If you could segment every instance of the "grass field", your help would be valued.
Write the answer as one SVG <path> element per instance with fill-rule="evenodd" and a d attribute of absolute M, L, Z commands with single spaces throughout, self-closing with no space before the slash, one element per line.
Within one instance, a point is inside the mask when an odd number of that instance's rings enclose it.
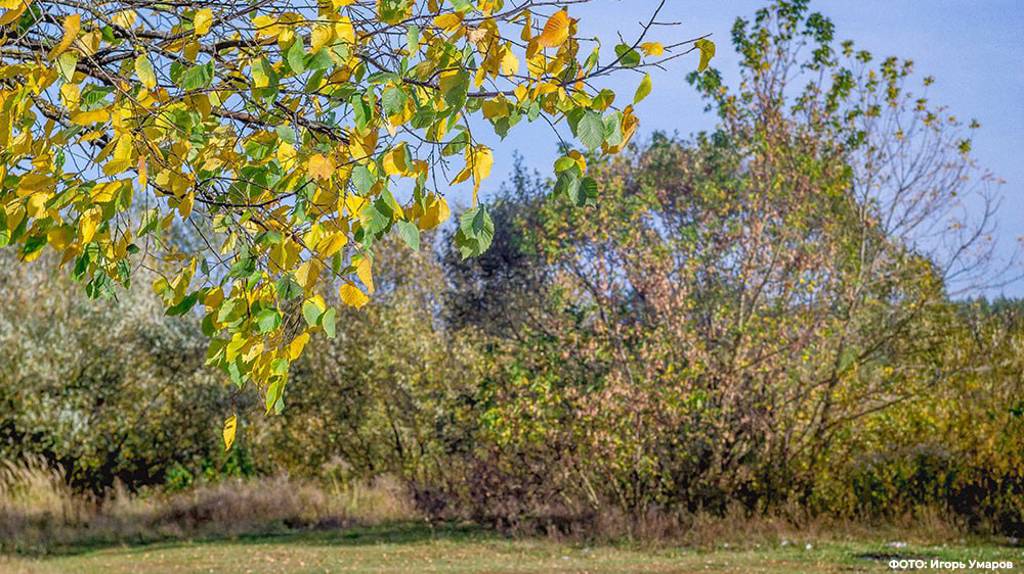
<path fill-rule="evenodd" d="M 109 547 L 75 547 L 51 556 L 0 556 L 0 573 L 50 574 L 55 573 L 114 574 L 141 572 L 206 573 L 214 572 L 267 573 L 381 572 L 534 573 L 561 572 L 611 573 L 632 572 L 671 573 L 702 572 L 745 573 L 785 573 L 892 572 L 887 563 L 894 557 L 967 561 L 971 559 L 1013 561 L 1016 572 L 1024 562 L 1024 548 L 989 544 L 967 544 L 939 546 L 895 546 L 885 541 L 831 542 L 813 543 L 784 541 L 744 548 L 721 547 L 711 550 L 561 543 L 545 539 L 509 539 L 472 527 L 452 527 L 435 531 L 416 525 L 360 528 L 337 532 L 311 532 L 277 536 Z"/>

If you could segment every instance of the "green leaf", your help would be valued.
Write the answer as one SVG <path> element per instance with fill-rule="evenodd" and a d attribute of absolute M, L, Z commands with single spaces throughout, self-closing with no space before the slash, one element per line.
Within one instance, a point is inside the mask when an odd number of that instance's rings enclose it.
<path fill-rule="evenodd" d="M 494 224 L 485 206 L 481 206 L 465 211 L 460 218 L 460 225 L 455 240 L 463 259 L 473 256 L 479 256 L 489 248 L 493 240 L 494 232 Z"/>
<path fill-rule="evenodd" d="M 272 308 L 265 308 L 255 315 L 255 321 L 260 333 L 266 334 L 275 330 L 280 327 L 282 320 L 281 316 L 277 310 Z"/>
<path fill-rule="evenodd" d="M 600 113 L 590 110 L 589 109 L 580 120 L 577 126 L 577 137 L 588 149 L 592 151 L 600 147 L 604 140 L 604 123 Z"/>
<path fill-rule="evenodd" d="M 254 81 L 256 86 L 268 86 L 272 84 L 272 71 L 270 66 L 264 58 L 261 58 L 250 66 L 250 73 Z M 174 66 L 172 63 L 172 75 L 173 73 Z"/>
<path fill-rule="evenodd" d="M 307 60 L 306 65 L 307 69 L 318 71 L 324 71 L 335 65 L 327 49 L 320 49 Z M 336 54 L 342 62 L 349 58 L 349 48 L 345 45 L 336 45 L 331 47 L 330 51 Z"/>
<path fill-rule="evenodd" d="M 274 410 L 279 400 L 282 398 L 284 387 L 286 380 L 284 377 L 274 377 L 272 381 L 267 387 L 265 400 L 266 412 L 268 413 L 272 410 Z"/>
<path fill-rule="evenodd" d="M 232 266 L 229 271 L 229 277 L 240 278 L 248 277 L 256 273 L 257 267 L 255 259 L 251 257 L 248 253 L 243 253 L 239 258 Z"/>
<path fill-rule="evenodd" d="M 648 73 L 643 79 L 637 89 L 634 96 L 634 105 L 639 103 L 647 97 L 652 92 L 652 81 L 650 76 Z"/>
<path fill-rule="evenodd" d="M 275 284 L 275 289 L 278 297 L 286 300 L 291 299 L 300 295 L 303 293 L 302 287 L 296 282 L 292 276 L 287 275 L 279 278 Z"/>
<path fill-rule="evenodd" d="M 464 107 L 470 85 L 470 74 L 463 70 L 457 73 L 455 78 L 451 82 L 447 84 L 444 96 L 446 102 L 453 112 L 460 110 Z"/>
<path fill-rule="evenodd" d="M 78 62 L 78 56 L 77 52 L 69 51 L 60 55 L 57 59 L 57 63 L 58 71 L 63 79 L 68 82 L 72 81 L 73 76 Z"/>
<path fill-rule="evenodd" d="M 212 60 L 206 64 L 192 66 L 182 71 L 177 70 L 172 64 L 172 81 L 182 89 L 188 91 L 204 89 L 208 87 L 212 82 L 214 75 L 213 61 Z"/>
<path fill-rule="evenodd" d="M 282 125 L 276 126 L 275 130 L 279 138 L 293 145 L 299 144 L 298 138 L 294 128 L 288 125 Z"/>
<path fill-rule="evenodd" d="M 405 221 L 397 221 L 396 225 L 398 233 L 402 240 L 413 250 L 418 251 L 420 247 L 420 232 L 418 227 L 413 223 Z"/>
<path fill-rule="evenodd" d="M 43 234 L 44 235 L 34 235 L 27 238 L 24 243 L 21 256 L 25 258 L 42 249 L 47 245 L 48 241 L 47 235 Z"/>
<path fill-rule="evenodd" d="M 336 310 L 333 308 L 329 308 L 320 316 L 320 326 L 323 328 L 326 335 L 329 339 L 334 339 L 336 336 Z"/>
<path fill-rule="evenodd" d="M 419 51 L 420 33 L 420 28 L 414 25 L 412 25 L 407 27 L 406 41 L 407 39 L 407 49 L 410 54 L 414 54 Z"/>
<path fill-rule="evenodd" d="M 626 67 L 635 67 L 641 63 L 641 54 L 625 43 L 621 43 L 615 47 L 615 51 L 618 58 L 619 65 Z"/>
<path fill-rule="evenodd" d="M 305 72 L 306 68 L 306 54 L 301 37 L 297 35 L 295 40 L 289 47 L 285 55 L 289 68 L 296 74 L 301 74 Z"/>
<path fill-rule="evenodd" d="M 106 96 L 112 93 L 114 89 L 110 86 L 88 85 L 82 90 L 80 108 L 84 111 L 88 111 L 104 107 L 109 104 L 106 100 Z"/>
<path fill-rule="evenodd" d="M 391 222 L 391 213 L 384 202 L 379 200 L 371 204 L 364 207 L 361 213 L 362 228 L 371 235 L 375 236 L 387 229 Z"/>
<path fill-rule="evenodd" d="M 404 91 L 396 87 L 390 87 L 384 91 L 381 101 L 386 114 L 390 116 L 402 113 L 405 107 L 407 97 Z"/>
<path fill-rule="evenodd" d="M 554 193 L 557 195 L 564 195 L 574 202 L 578 201 L 577 200 L 579 184 L 578 170 L 568 170 L 559 174 L 555 184 Z"/>
<path fill-rule="evenodd" d="M 557 159 L 554 165 L 554 169 L 556 173 L 560 173 L 569 170 L 573 168 L 578 168 L 578 164 L 574 158 L 566 156 Z"/>
<path fill-rule="evenodd" d="M 369 170 L 365 165 L 358 165 L 353 169 L 351 177 L 352 181 L 356 188 L 361 194 L 366 195 L 370 192 L 377 179 Z"/>
<path fill-rule="evenodd" d="M 180 301 L 166 310 L 165 315 L 170 316 L 180 316 L 190 311 L 196 303 L 198 299 L 198 291 L 187 295 Z"/>
<path fill-rule="evenodd" d="M 244 316 L 247 310 L 245 301 L 237 299 L 228 299 L 223 302 L 218 312 L 217 319 L 218 323 L 234 323 Z"/>
<path fill-rule="evenodd" d="M 577 203 L 583 205 L 595 205 L 598 197 L 599 188 L 595 179 L 591 177 L 585 177 L 580 181 L 579 195 L 577 199 Z"/>
<path fill-rule="evenodd" d="M 312 300 L 307 300 L 303 303 L 302 310 L 303 317 L 309 327 L 313 327 L 317 326 L 321 315 L 323 314 L 323 310 Z"/>
<path fill-rule="evenodd" d="M 604 117 L 604 136 L 605 142 L 610 146 L 617 146 L 621 144 L 623 140 L 622 125 L 622 121 L 623 117 L 621 112 L 617 111 Z"/>

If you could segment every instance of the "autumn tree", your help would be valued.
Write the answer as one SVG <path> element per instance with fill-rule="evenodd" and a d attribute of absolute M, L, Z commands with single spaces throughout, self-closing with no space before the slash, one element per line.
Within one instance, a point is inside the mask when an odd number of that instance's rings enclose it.
<path fill-rule="evenodd" d="M 938 395 L 962 397 L 958 381 L 976 367 L 990 374 L 998 369 L 955 344 L 957 359 L 936 360 L 961 333 L 951 313 L 950 293 L 1004 274 L 991 254 L 992 216 L 1000 196 L 995 181 L 970 155 L 971 123 L 962 124 L 926 94 L 931 77 L 915 78 L 910 60 L 881 58 L 837 38 L 833 23 L 802 0 L 779 0 L 734 24 L 732 40 L 740 61 L 737 85 L 729 87 L 715 71 L 691 78 L 720 120 L 714 130 L 685 141 L 660 136 L 591 170 L 603 189 L 600 203 L 586 212 L 546 193 L 547 183 L 520 173 L 492 210 L 496 220 L 509 222 L 486 254 L 466 261 L 451 251 L 444 260 L 453 290 L 448 321 L 486 341 L 494 370 L 479 377 L 477 395 L 463 403 L 480 406 L 477 441 L 495 446 L 471 450 L 468 474 L 453 478 L 451 492 L 466 496 L 479 514 L 531 515 L 555 499 L 566 504 L 565 514 L 581 516 L 611 501 L 622 514 L 640 517 L 655 507 L 723 512 L 736 501 L 753 509 L 794 502 L 842 511 L 882 510 L 897 497 L 856 494 L 857 466 L 878 451 L 894 462 L 880 476 L 905 463 L 887 449 L 920 425 L 922 440 L 948 445 L 933 422 L 957 417 L 935 414 Z M 992 397 L 1018 387 L 1001 379 Z M 1012 439 L 993 430 L 989 445 Z M 994 428 L 1014 428 L 1001 413 Z M 991 475 L 1010 476 L 1001 464 Z"/>
<path fill-rule="evenodd" d="M 569 9 L 581 0 L 325 0 L 305 2 L 242 0 L 173 2 L 41 0 L 0 0 L 0 246 L 9 245 L 26 262 L 50 248 L 92 297 L 109 296 L 130 283 L 133 270 L 145 265 L 160 276 L 153 284 L 171 316 L 204 310 L 203 330 L 210 339 L 208 362 L 223 369 L 240 388 L 251 383 L 263 395 L 268 412 L 281 409 L 289 367 L 317 331 L 334 337 L 338 313 L 333 301 L 358 309 L 373 294 L 373 245 L 392 231 L 417 250 L 421 231 L 433 229 L 450 218 L 445 190 L 464 181 L 473 188 L 473 207 L 460 216 L 454 241 L 465 258 L 486 251 L 494 232 L 492 220 L 476 194 L 493 167 L 492 150 L 479 141 L 484 129 L 503 137 L 520 122 L 542 121 L 572 133 L 574 145 L 558 163 L 558 190 L 586 203 L 598 192 L 584 157 L 618 154 L 638 129 L 633 105 L 651 90 L 650 77 L 641 72 L 696 50 L 704 68 L 715 46 L 705 38 L 662 44 L 648 37 L 658 25 L 658 5 L 636 39 L 608 48 L 584 38 Z M 599 86 L 601 77 L 623 70 L 641 71 L 632 103 Z M 231 445 L 235 417 L 225 427 L 225 441 Z"/>

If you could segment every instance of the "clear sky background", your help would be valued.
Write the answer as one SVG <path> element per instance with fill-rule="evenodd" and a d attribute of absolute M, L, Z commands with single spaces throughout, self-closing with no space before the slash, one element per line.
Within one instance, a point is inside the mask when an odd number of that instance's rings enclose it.
<path fill-rule="evenodd" d="M 1021 246 L 1019 238 L 1024 235 L 1024 0 L 812 0 L 810 9 L 824 13 L 835 22 L 837 40 L 849 39 L 880 57 L 891 55 L 914 59 L 918 76 L 935 75 L 936 83 L 929 89 L 932 103 L 949 105 L 949 111 L 961 118 L 977 118 L 983 127 L 974 133 L 973 149 L 980 164 L 1005 180 L 998 230 L 999 252 L 1005 257 Z M 656 38 L 667 44 L 710 32 L 719 50 L 712 63 L 732 86 L 738 77 L 738 59 L 730 44 L 730 30 L 737 15 L 750 18 L 757 8 L 767 5 L 768 0 L 668 0 L 659 21 L 678 21 L 682 25 L 657 31 Z M 703 112 L 704 104 L 684 79 L 697 63 L 695 54 L 673 63 L 667 71 L 650 70 L 655 90 L 637 109 L 641 122 L 640 139 L 657 130 L 688 135 L 714 126 L 714 117 Z M 569 14 L 580 19 L 581 36 L 599 36 L 606 51 L 616 44 L 618 31 L 628 40 L 633 39 L 656 6 L 658 0 L 594 0 L 589 4 L 573 7 Z M 493 176 L 484 184 L 483 196 L 497 188 L 511 170 L 514 151 L 523 155 L 528 166 L 549 174 L 557 149 L 548 126 L 522 124 L 516 127 L 504 142 L 492 141 L 496 158 Z M 623 98 L 630 98 L 641 76 L 626 73 L 606 83 Z M 1024 281 L 1018 281 L 988 294 L 1024 295 Z M 465 203 L 469 197 L 461 190 L 454 194 L 457 202 Z"/>

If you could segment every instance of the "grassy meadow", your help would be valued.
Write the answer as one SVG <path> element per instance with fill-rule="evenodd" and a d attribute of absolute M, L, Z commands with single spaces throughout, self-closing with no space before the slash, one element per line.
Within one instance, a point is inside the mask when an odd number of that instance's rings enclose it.
<path fill-rule="evenodd" d="M 670 573 L 700 572 L 797 574 L 801 573 L 888 572 L 891 558 L 1006 561 L 1024 562 L 1024 549 L 993 542 L 960 541 L 950 544 L 902 543 L 883 539 L 835 540 L 811 538 L 773 539 L 747 545 L 724 543 L 707 547 L 689 547 L 588 544 L 541 538 L 508 538 L 471 526 L 447 526 L 432 528 L 424 524 L 403 523 L 329 531 L 132 545 L 73 547 L 54 555 L 0 557 L 0 571 L 16 574 L 43 574 L 73 572 L 85 574 L 119 574 L 137 572 L 203 573 L 212 572 L 243 572 L 255 574 L 352 572 L 438 572 L 537 573 L 560 572 L 612 573 L 631 572 Z"/>

